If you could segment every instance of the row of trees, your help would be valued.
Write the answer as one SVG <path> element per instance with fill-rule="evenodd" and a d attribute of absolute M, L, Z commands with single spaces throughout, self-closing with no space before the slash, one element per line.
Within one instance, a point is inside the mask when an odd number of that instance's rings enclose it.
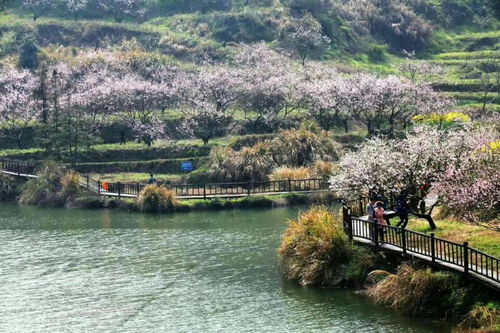
<path fill-rule="evenodd" d="M 157 138 L 167 138 L 163 113 L 167 109 L 179 109 L 183 119 L 182 131 L 187 135 L 201 139 L 206 143 L 215 136 L 224 134 L 232 123 L 236 112 L 242 113 L 247 123 L 255 132 L 272 131 L 286 126 L 291 116 L 313 118 L 326 130 L 338 125 L 345 126 L 348 121 L 355 120 L 366 125 L 370 136 L 385 128 L 393 136 L 397 128 L 406 126 L 416 113 L 428 113 L 441 111 L 449 105 L 449 100 L 426 85 L 395 77 L 382 78 L 367 74 L 342 74 L 330 67 L 320 65 L 298 66 L 282 55 L 263 45 L 253 47 L 245 47 L 235 58 L 231 65 L 210 64 L 194 69 L 185 69 L 165 63 L 161 57 L 150 57 L 140 52 L 125 54 L 101 53 L 87 53 L 79 55 L 72 62 L 53 62 L 49 57 L 40 61 L 39 67 L 30 71 L 14 69 L 4 70 L 0 77 L 0 120 L 4 129 L 16 129 L 16 133 L 22 133 L 19 129 L 37 122 L 46 127 L 48 141 L 53 143 L 47 133 L 58 133 L 76 136 L 59 142 L 73 142 L 72 151 L 87 143 L 80 135 L 95 133 L 106 123 L 119 121 L 134 131 L 137 137 L 149 145 Z"/>

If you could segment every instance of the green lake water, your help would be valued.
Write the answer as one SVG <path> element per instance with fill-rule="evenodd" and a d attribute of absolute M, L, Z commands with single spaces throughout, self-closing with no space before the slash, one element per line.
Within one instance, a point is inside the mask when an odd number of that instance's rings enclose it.
<path fill-rule="evenodd" d="M 276 252 L 288 218 L 297 217 L 298 209 L 249 210 L 185 213 L 173 215 L 148 215 L 111 211 L 45 209 L 0 203 L 0 332 L 351 332 L 448 332 L 442 323 L 409 318 L 377 305 L 351 291 L 302 288 L 286 282 L 280 276 Z"/>

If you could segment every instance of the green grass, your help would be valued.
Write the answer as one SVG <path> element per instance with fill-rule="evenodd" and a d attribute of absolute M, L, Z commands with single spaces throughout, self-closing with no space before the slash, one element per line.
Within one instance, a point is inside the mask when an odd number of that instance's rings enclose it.
<path fill-rule="evenodd" d="M 481 39 L 486 38 L 500 38 L 500 30 L 493 30 L 495 31 L 477 32 L 465 33 L 455 36 L 455 39 L 462 41 L 468 41 Z"/>
<path fill-rule="evenodd" d="M 28 148 L 24 149 L 4 149 L 0 150 L 0 157 L 13 156 L 20 155 L 33 154 L 43 152 L 45 151 L 41 148 Z"/>
<path fill-rule="evenodd" d="M 431 231 L 427 222 L 420 220 L 411 220 L 408 225 L 408 229 L 423 232 L 427 234 L 434 233 L 436 237 L 447 239 L 458 243 L 462 243 L 468 241 L 470 246 L 476 249 L 498 258 L 500 258 L 500 233 L 477 226 L 469 224 L 465 222 L 450 219 L 436 220 L 437 230 Z"/>
<path fill-rule="evenodd" d="M 93 179 L 114 183 L 118 182 L 127 183 L 147 183 L 150 177 L 149 173 L 143 173 L 123 172 L 121 173 L 91 173 L 90 176 Z M 183 174 L 154 174 L 154 176 L 157 180 L 162 182 L 169 181 L 169 182 L 178 181 L 182 178 Z"/>
<path fill-rule="evenodd" d="M 450 95 L 450 96 L 458 100 L 465 101 L 471 101 L 482 102 L 484 97 L 483 93 L 479 92 L 477 93 L 469 92 L 453 92 L 448 94 Z M 492 104 L 490 103 L 496 104 L 500 103 L 500 95 L 493 93 L 489 93 L 486 97 L 487 104 Z"/>
<path fill-rule="evenodd" d="M 478 109 L 482 109 L 483 106 L 482 103 L 465 103 L 461 105 L 459 105 L 455 108 L 459 110 L 461 109 L 466 108 Z M 500 104 L 488 103 L 486 105 L 487 110 L 498 112 L 500 112 Z"/>
<path fill-rule="evenodd" d="M 488 50 L 481 51 L 463 52 L 458 52 L 442 53 L 435 56 L 435 59 L 441 60 L 464 59 L 494 59 L 500 57 L 500 51 Z"/>

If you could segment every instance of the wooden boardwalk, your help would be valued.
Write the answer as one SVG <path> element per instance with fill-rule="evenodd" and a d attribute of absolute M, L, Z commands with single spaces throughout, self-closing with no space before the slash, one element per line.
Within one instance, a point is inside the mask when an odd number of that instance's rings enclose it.
<path fill-rule="evenodd" d="M 305 179 L 297 180 L 287 179 L 289 180 L 248 182 L 220 183 L 198 184 L 158 184 L 172 190 L 178 199 L 184 200 L 191 199 L 239 198 L 256 196 L 289 194 L 292 193 L 302 193 L 304 194 L 326 192 L 330 191 L 328 181 L 324 179 Z M 79 182 L 81 187 L 100 196 L 123 198 L 137 198 L 139 194 L 147 184 L 135 183 L 112 183 L 93 179 L 88 175 L 80 174 Z M 36 172 L 36 167 L 29 163 L 1 159 L 0 162 L 0 172 L 17 177 L 26 178 L 37 178 Z"/>
<path fill-rule="evenodd" d="M 459 272 L 495 290 L 500 293 L 500 260 L 469 246 L 467 242 L 461 244 L 438 238 L 433 234 L 429 235 L 392 226 L 381 226 L 369 221 L 367 216 L 361 216 L 355 217 L 350 215 L 351 208 L 344 204 L 344 225 L 350 239 L 356 242 L 375 247 L 381 250 L 399 254 L 417 259 L 436 267 Z M 357 208 L 362 204 L 356 203 Z"/>

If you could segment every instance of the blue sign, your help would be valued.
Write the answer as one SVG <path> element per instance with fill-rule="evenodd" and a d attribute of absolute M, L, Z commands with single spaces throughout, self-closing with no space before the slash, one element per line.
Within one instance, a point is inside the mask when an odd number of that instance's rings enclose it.
<path fill-rule="evenodd" d="M 193 162 L 182 162 L 181 165 L 181 171 L 184 172 L 190 172 L 194 170 Z"/>

